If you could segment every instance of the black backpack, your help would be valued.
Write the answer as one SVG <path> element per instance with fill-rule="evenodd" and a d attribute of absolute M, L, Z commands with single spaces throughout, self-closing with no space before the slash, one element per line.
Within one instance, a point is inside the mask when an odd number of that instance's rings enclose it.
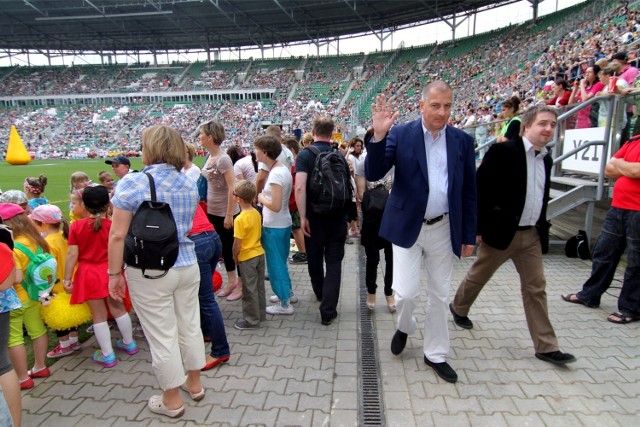
<path fill-rule="evenodd" d="M 344 215 L 347 211 L 352 200 L 352 194 L 351 178 L 347 161 L 336 149 L 322 152 L 315 146 L 309 146 L 308 149 L 316 156 L 313 172 L 312 170 L 309 183 L 310 203 L 312 212 L 319 215 L 326 215 L 335 216 Z"/>
<path fill-rule="evenodd" d="M 179 253 L 179 245 L 177 227 L 169 204 L 157 201 L 154 181 L 152 176 L 145 172 L 149 180 L 150 186 L 151 200 L 146 200 L 139 206 L 132 219 L 128 233 L 125 239 L 124 260 L 128 266 L 141 269 L 144 277 L 150 279 L 157 279 L 165 276 L 170 268 L 175 264 Z M 155 276 L 145 274 L 146 269 L 163 270 L 162 274 Z"/>

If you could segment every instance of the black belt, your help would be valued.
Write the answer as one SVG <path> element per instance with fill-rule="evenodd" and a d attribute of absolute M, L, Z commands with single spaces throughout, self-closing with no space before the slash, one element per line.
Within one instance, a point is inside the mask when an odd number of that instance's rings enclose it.
<path fill-rule="evenodd" d="M 423 223 L 427 225 L 432 225 L 439 222 L 440 221 L 448 214 L 446 213 L 439 216 L 431 218 L 427 218 L 423 219 Z"/>
<path fill-rule="evenodd" d="M 530 225 L 528 226 L 519 226 L 517 227 L 517 231 L 523 231 L 528 230 L 534 227 Z"/>

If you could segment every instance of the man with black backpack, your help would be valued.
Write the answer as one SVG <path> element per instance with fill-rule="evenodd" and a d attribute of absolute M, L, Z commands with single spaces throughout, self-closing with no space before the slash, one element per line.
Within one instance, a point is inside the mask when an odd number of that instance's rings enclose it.
<path fill-rule="evenodd" d="M 315 141 L 299 153 L 296 161 L 295 197 L 301 220 L 301 228 L 304 234 L 308 261 L 308 268 L 313 290 L 320 304 L 321 324 L 330 325 L 338 314 L 336 308 L 338 303 L 341 280 L 341 264 L 343 259 L 347 230 L 347 211 L 353 192 L 350 181 L 349 167 L 346 160 L 330 143 L 334 128 L 334 121 L 328 116 L 315 117 L 312 134 Z M 326 274 L 324 268 L 326 262 Z"/>

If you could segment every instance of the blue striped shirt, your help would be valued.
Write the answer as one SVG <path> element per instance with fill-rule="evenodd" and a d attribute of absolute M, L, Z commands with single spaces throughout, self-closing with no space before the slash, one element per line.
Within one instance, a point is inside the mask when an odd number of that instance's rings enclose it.
<path fill-rule="evenodd" d="M 195 182 L 168 164 L 162 164 L 149 165 L 141 172 L 148 172 L 153 176 L 156 189 L 157 200 L 168 203 L 171 207 L 177 227 L 179 240 L 179 254 L 174 267 L 180 267 L 194 264 L 198 261 L 195 254 L 194 243 L 186 236 L 192 227 L 193 219 L 198 202 L 198 192 Z M 122 178 L 119 182 L 111 202 L 116 208 L 135 213 L 144 200 L 150 200 L 149 179 L 144 173 L 131 173 Z"/>

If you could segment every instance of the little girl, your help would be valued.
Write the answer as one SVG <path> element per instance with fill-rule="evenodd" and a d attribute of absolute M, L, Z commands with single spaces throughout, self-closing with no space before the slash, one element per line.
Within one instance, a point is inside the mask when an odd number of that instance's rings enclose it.
<path fill-rule="evenodd" d="M 110 204 L 109 193 L 104 186 L 100 185 L 86 188 L 79 193 L 82 203 L 89 214 L 88 218 L 79 219 L 72 224 L 69 235 L 69 249 L 66 262 L 64 286 L 65 290 L 71 293 L 71 304 L 79 304 L 86 301 L 90 307 L 93 319 L 93 330 L 101 350 L 96 351 L 92 357 L 93 361 L 107 368 L 115 366 L 117 361 L 113 350 L 108 322 L 108 308 L 114 317 L 122 336 L 122 340 L 116 340 L 116 347 L 131 355 L 138 353 L 138 348 L 133 336 L 131 320 L 123 304 L 114 300 L 109 296 L 107 271 L 108 265 L 108 237 L 111 226 L 111 220 L 107 218 L 106 213 Z M 78 267 L 72 282 L 71 275 L 77 262 Z"/>
<path fill-rule="evenodd" d="M 64 291 L 63 282 L 65 275 L 65 266 L 68 249 L 67 241 L 69 233 L 69 227 L 67 222 L 62 216 L 61 210 L 56 205 L 42 205 L 35 208 L 29 216 L 38 230 L 50 246 L 51 253 L 57 260 L 57 281 L 52 291 L 55 296 L 48 305 L 42 307 L 42 317 L 46 324 L 55 331 L 60 343 L 51 351 L 47 353 L 47 358 L 58 358 L 73 354 L 73 352 L 81 350 L 78 338 L 78 331 L 77 327 L 91 319 L 91 312 L 86 304 L 70 306 L 70 296 Z"/>
<path fill-rule="evenodd" d="M 16 270 L 16 282 L 14 287 L 23 307 L 10 312 L 9 352 L 11 361 L 20 380 L 20 388 L 24 390 L 34 388 L 33 378 L 45 378 L 51 375 L 45 364 L 45 358 L 48 346 L 48 339 L 47 330 L 40 316 L 41 303 L 30 299 L 26 291 L 21 284 L 30 262 L 29 257 L 15 246 L 13 251 Z M 29 219 L 23 208 L 17 205 L 8 203 L 0 203 L 0 214 L 6 225 L 12 229 L 15 242 L 25 246 L 35 254 L 40 247 L 43 251 L 49 252 L 49 246 Z M 27 371 L 27 357 L 24 343 L 23 326 L 26 327 L 27 332 L 32 341 L 35 360 L 33 369 Z"/>
<path fill-rule="evenodd" d="M 41 196 L 45 189 L 47 183 L 47 179 L 45 175 L 41 175 L 37 178 L 33 177 L 29 177 L 25 179 L 23 187 L 24 187 L 24 191 L 28 199 L 28 203 L 31 209 L 35 209 L 38 205 L 45 205 L 49 203 L 47 199 Z"/>
<path fill-rule="evenodd" d="M 70 189 L 71 199 L 69 207 L 70 211 L 69 215 L 70 219 L 70 224 L 76 220 L 80 218 L 75 215 L 73 207 L 73 197 L 78 191 L 83 189 L 91 184 L 91 180 L 87 174 L 81 171 L 78 171 L 71 174 L 70 181 Z"/>
<path fill-rule="evenodd" d="M 111 173 L 110 173 L 106 171 L 102 171 L 98 173 L 98 177 L 100 184 L 106 187 L 109 192 L 112 192 L 114 188 L 114 179 Z"/>

